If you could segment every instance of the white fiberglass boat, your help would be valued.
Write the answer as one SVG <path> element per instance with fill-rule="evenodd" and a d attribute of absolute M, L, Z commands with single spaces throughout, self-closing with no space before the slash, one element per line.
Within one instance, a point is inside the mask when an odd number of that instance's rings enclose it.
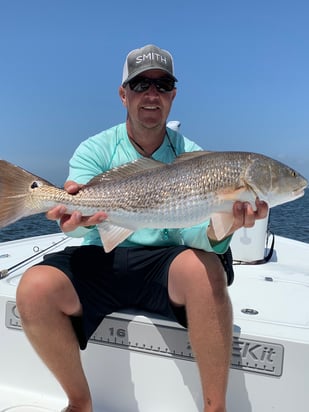
<path fill-rule="evenodd" d="M 309 396 L 309 244 L 276 236 L 272 255 L 266 241 L 266 223 L 262 221 L 253 229 L 243 229 L 235 234 L 232 244 L 234 259 L 235 280 L 230 289 L 234 310 L 234 336 L 228 392 L 228 412 L 308 411 Z M 87 350 L 82 352 L 82 358 L 93 396 L 95 412 L 202 412 L 203 406 L 197 366 L 191 351 L 186 330 L 175 323 L 144 313 L 123 312 L 113 314 L 105 319 L 92 338 Z M 24 270 L 40 260 L 45 253 L 62 249 L 67 246 L 79 244 L 80 240 L 69 238 L 60 233 L 0 243 L 0 268 L 10 270 L 1 272 L 3 277 L 0 284 L 0 411 L 22 412 L 59 411 L 66 405 L 66 397 L 56 381 L 34 352 L 23 333 L 15 303 L 16 287 Z M 270 259 L 264 263 L 260 263 L 267 254 Z M 261 264 L 252 264 L 254 260 Z"/>

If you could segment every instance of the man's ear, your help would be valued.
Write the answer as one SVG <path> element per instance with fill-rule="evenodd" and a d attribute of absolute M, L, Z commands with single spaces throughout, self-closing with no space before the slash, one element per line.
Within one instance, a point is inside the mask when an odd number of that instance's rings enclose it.
<path fill-rule="evenodd" d="M 174 97 L 175 99 L 177 93 L 177 89 L 175 87 L 173 90 L 173 95 L 172 100 L 174 100 Z"/>
<path fill-rule="evenodd" d="M 126 92 L 124 87 L 122 86 L 120 86 L 119 89 L 119 95 L 123 105 L 126 107 Z"/>

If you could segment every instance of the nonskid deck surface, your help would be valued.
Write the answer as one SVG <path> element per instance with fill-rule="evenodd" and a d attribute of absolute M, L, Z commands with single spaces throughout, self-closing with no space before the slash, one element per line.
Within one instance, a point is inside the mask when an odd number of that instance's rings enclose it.
<path fill-rule="evenodd" d="M 309 378 L 309 309 L 307 304 L 309 297 L 309 263 L 303 258 L 309 254 L 309 245 L 277 236 L 273 257 L 269 263 L 261 265 L 235 265 L 235 283 L 229 288 L 234 310 L 234 336 L 228 394 L 228 412 L 266 412 L 276 410 L 287 412 L 293 409 L 304 410 L 304 405 L 309 405 L 309 395 L 307 385 Z M 202 412 L 202 398 L 198 372 L 186 331 L 177 324 L 148 314 L 129 312 L 113 314 L 106 319 L 93 336 L 87 350 L 82 353 L 82 358 L 93 396 L 95 412 Z M 26 268 L 42 258 L 44 253 L 80 243 L 80 239 L 70 239 L 61 234 L 54 234 L 0 244 L 0 269 L 14 267 L 7 278 L 0 281 L 0 366 L 0 411 L 23 412 L 59 412 L 65 407 L 66 399 L 59 385 L 34 353 L 22 331 L 15 305 L 15 292 L 21 275 Z M 123 395 L 119 396 L 119 387 Z"/>
<path fill-rule="evenodd" d="M 64 396 L 63 399 L 55 397 L 56 396 L 51 397 L 47 395 L 48 390 L 45 391 L 45 393 L 39 394 L 38 392 L 24 391 L 20 388 L 8 387 L 0 385 L 0 412 L 59 412 L 63 409 L 66 404 Z"/>
<path fill-rule="evenodd" d="M 14 404 L 14 406 L 10 406 L 0 410 L 0 412 L 60 412 L 60 410 L 58 410 L 40 406 L 34 404 L 28 403 L 30 404 L 22 404 L 18 405 Z"/>
<path fill-rule="evenodd" d="M 19 405 L 6 408 L 0 411 L 3 412 L 54 412 L 54 409 L 44 408 L 43 407 L 29 404 L 30 405 Z"/>

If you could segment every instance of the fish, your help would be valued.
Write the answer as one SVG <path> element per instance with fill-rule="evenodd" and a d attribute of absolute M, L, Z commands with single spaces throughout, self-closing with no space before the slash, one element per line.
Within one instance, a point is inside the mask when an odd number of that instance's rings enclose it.
<path fill-rule="evenodd" d="M 110 170 L 94 177 L 75 194 L 70 194 L 46 180 L 4 160 L 0 160 L 0 227 L 7 226 L 23 217 L 47 211 L 57 205 L 65 205 L 68 214 L 78 211 L 84 216 L 89 216 L 99 211 L 107 213 L 107 219 L 97 225 L 105 251 L 110 252 L 134 232 L 143 228 L 161 229 L 165 228 L 185 228 L 200 224 L 211 219 L 215 234 L 218 240 L 225 238 L 233 222 L 233 205 L 235 201 L 248 201 L 255 210 L 256 198 L 265 201 L 270 208 L 302 197 L 309 182 L 300 174 L 288 166 L 274 159 L 259 153 L 229 151 L 225 152 L 215 152 L 197 151 L 184 153 L 176 158 L 172 163 L 165 163 L 149 158 L 141 158 Z"/>

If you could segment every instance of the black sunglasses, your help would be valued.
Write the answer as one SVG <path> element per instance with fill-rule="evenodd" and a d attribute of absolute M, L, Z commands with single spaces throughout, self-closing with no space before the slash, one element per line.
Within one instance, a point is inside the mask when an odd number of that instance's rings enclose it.
<path fill-rule="evenodd" d="M 171 92 L 175 87 L 175 80 L 169 77 L 155 78 L 140 77 L 136 77 L 134 78 L 128 82 L 129 85 L 131 90 L 140 93 L 144 92 L 148 90 L 152 84 L 156 87 L 157 91 L 161 93 Z"/>

